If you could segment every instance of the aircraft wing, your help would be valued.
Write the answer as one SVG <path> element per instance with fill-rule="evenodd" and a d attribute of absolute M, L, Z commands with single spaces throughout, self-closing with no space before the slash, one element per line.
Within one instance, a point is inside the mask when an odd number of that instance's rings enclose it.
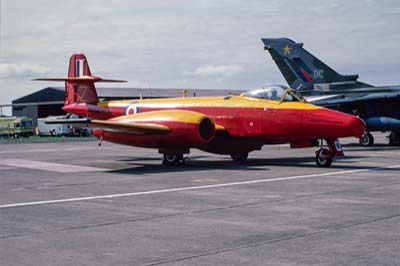
<path fill-rule="evenodd" d="M 107 120 L 106 121 L 102 120 L 92 120 L 88 127 L 96 128 L 100 128 L 105 131 L 110 131 L 117 132 L 134 134 L 141 135 L 162 134 L 170 131 L 169 127 L 164 125 L 153 123 L 148 123 L 122 122 Z"/>
<path fill-rule="evenodd" d="M 93 120 L 89 118 L 83 118 L 71 119 L 65 118 L 63 119 L 50 119 L 45 122 L 47 124 L 66 124 L 77 127 L 100 128 L 105 131 L 121 132 L 134 134 L 145 135 L 169 132 L 170 130 L 168 127 L 160 124 L 152 123 L 142 123 L 128 122 L 108 120 Z"/>
<path fill-rule="evenodd" d="M 165 134 L 171 132 L 182 132 L 182 134 L 196 134 L 188 129 L 191 128 L 196 127 L 203 132 L 211 130 L 210 135 L 214 134 L 211 132 L 217 132 L 226 131 L 225 127 L 215 123 L 205 115 L 201 113 L 191 111 L 175 110 L 165 110 L 161 111 L 154 111 L 116 117 L 106 120 L 102 120 L 86 118 L 69 119 L 65 118 L 61 119 L 49 119 L 44 123 L 51 124 L 66 124 L 78 127 L 84 127 L 100 129 L 106 132 L 116 132 L 137 135 L 144 135 Z"/>

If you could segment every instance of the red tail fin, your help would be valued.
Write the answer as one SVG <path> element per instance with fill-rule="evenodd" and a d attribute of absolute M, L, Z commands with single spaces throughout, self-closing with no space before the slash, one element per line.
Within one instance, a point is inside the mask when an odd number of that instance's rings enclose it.
<path fill-rule="evenodd" d="M 66 94 L 64 104 L 67 105 L 75 103 L 80 103 L 95 104 L 98 102 L 98 98 L 95 86 L 94 85 L 95 82 L 127 82 L 123 80 L 117 80 L 103 79 L 99 77 L 93 76 L 91 74 L 87 60 L 84 54 L 73 54 L 70 59 L 68 74 L 68 78 L 36 78 L 32 80 L 45 81 L 65 81 L 65 86 Z"/>
<path fill-rule="evenodd" d="M 98 98 L 96 90 L 94 84 L 94 80 L 67 80 L 65 85 L 66 91 L 65 105 L 76 103 L 80 103 L 95 104 L 98 102 Z M 92 76 L 89 67 L 87 60 L 84 54 L 73 54 L 70 59 L 68 74 L 68 78 L 75 78 L 90 77 Z"/>

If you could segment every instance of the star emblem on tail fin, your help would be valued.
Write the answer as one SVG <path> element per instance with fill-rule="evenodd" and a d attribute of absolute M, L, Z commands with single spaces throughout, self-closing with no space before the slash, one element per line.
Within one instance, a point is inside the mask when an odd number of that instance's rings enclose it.
<path fill-rule="evenodd" d="M 289 48 L 287 44 L 286 46 L 282 48 L 282 49 L 284 53 L 284 55 L 290 55 L 290 53 L 292 49 L 293 48 Z"/>

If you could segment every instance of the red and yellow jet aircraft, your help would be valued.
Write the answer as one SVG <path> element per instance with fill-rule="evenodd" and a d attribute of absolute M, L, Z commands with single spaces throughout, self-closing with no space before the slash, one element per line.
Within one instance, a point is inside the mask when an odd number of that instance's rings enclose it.
<path fill-rule="evenodd" d="M 191 147 L 212 153 L 230 155 L 234 161 L 246 161 L 249 152 L 261 149 L 264 144 L 290 143 L 292 148 L 310 147 L 321 141 L 321 146 L 316 153 L 316 164 L 323 167 L 329 167 L 334 156 L 344 156 L 338 138 L 351 136 L 360 137 L 365 129 L 365 124 L 357 117 L 312 105 L 305 102 L 290 90 L 280 86 L 273 86 L 246 92 L 239 96 L 203 97 L 189 97 L 99 102 L 94 82 L 124 82 L 117 80 L 107 80 L 91 75 L 86 57 L 82 54 L 73 54 L 70 59 L 68 78 L 40 78 L 34 80 L 64 81 L 66 92 L 64 111 L 84 117 L 76 120 L 69 120 L 65 123 L 78 123 L 93 128 L 93 134 L 100 139 L 121 144 L 158 149 L 164 156 L 163 164 L 183 163 L 183 154 L 188 154 Z M 327 146 L 322 145 L 324 139 Z"/>

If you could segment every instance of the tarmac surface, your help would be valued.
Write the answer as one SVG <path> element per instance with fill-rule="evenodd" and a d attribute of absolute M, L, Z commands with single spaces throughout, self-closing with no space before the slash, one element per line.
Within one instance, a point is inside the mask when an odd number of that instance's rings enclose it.
<path fill-rule="evenodd" d="M 161 166 L 161 157 L 156 150 L 142 149 L 105 143 L 99 148 L 96 141 L 0 144 L 0 265 L 203 265 L 400 265 L 400 147 L 388 147 L 383 134 L 375 134 L 377 144 L 369 148 L 359 147 L 355 139 L 343 140 L 346 158 L 334 161 L 332 168 L 319 168 L 314 165 L 314 148 L 290 150 L 287 145 L 264 146 L 263 150 L 251 153 L 248 162 L 236 164 L 227 156 L 208 154 L 193 149 L 186 166 Z"/>

